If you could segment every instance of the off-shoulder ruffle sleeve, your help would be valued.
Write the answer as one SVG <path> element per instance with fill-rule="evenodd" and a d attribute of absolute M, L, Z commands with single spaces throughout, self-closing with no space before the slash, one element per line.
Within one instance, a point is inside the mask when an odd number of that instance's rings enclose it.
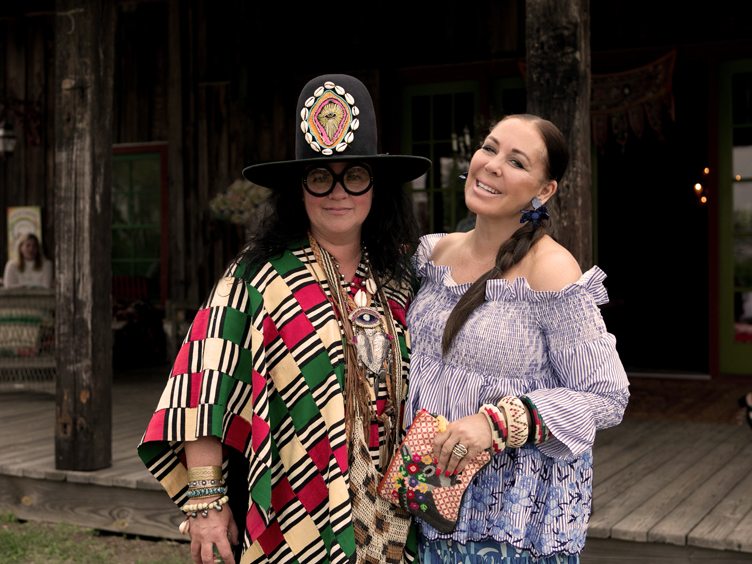
<path fill-rule="evenodd" d="M 603 283 L 606 275 L 595 265 L 576 282 L 557 292 L 537 292 L 516 284 L 518 290 L 538 304 L 536 314 L 546 340 L 550 365 L 561 387 L 535 390 L 527 394 L 534 402 L 555 439 L 540 446 L 542 452 L 550 456 L 563 457 L 576 456 L 591 448 L 597 430 L 613 426 L 621 421 L 629 397 L 627 376 L 616 349 L 616 339 L 607 330 L 598 306 L 608 301 L 607 293 Z"/>
<path fill-rule="evenodd" d="M 428 267 L 433 250 L 437 242 L 447 234 L 445 233 L 434 233 L 425 235 L 420 238 L 418 247 L 413 255 L 412 260 L 413 266 L 416 273 L 419 278 L 425 277 L 427 273 Z"/>

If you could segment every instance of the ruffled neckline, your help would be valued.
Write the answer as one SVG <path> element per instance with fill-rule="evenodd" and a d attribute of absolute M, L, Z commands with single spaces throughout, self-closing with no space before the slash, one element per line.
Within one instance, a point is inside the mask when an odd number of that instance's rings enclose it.
<path fill-rule="evenodd" d="M 516 301 L 539 302 L 557 300 L 572 294 L 583 292 L 591 295 L 597 305 L 608 303 L 608 294 L 603 282 L 607 276 L 598 266 L 594 265 L 577 280 L 557 291 L 541 291 L 532 289 L 525 277 L 518 277 L 511 281 L 504 279 L 493 279 L 486 282 L 486 301 Z M 437 265 L 429 258 L 437 241 L 447 233 L 435 233 L 421 237 L 421 243 L 416 255 L 416 269 L 418 276 L 440 284 L 450 292 L 457 295 L 463 295 L 473 283 L 456 283 L 452 277 L 450 267 L 446 265 Z"/>

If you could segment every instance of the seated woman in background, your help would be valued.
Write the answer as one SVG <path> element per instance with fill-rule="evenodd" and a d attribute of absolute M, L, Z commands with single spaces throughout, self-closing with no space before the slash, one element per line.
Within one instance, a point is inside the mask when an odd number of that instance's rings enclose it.
<path fill-rule="evenodd" d="M 18 245 L 18 258 L 7 262 L 4 269 L 3 284 L 5 288 L 28 287 L 35 287 L 52 288 L 53 275 L 52 262 L 43 255 L 38 237 L 32 233 L 23 236 Z"/>

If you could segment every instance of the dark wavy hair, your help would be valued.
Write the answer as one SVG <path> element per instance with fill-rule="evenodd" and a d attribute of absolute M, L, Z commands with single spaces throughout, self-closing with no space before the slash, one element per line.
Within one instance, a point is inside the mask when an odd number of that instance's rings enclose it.
<path fill-rule="evenodd" d="M 536 225 L 531 222 L 526 223 L 516 230 L 510 238 L 502 244 L 497 252 L 495 266 L 477 279 L 460 299 L 451 312 L 446 324 L 442 339 L 442 354 L 446 355 L 455 337 L 474 310 L 484 303 L 486 282 L 493 278 L 501 278 L 511 267 L 520 262 L 539 239 L 548 232 L 546 228 L 549 220 L 544 220 Z M 491 130 L 502 121 L 513 118 L 526 121 L 536 126 L 546 146 L 545 173 L 547 179 L 560 182 L 567 169 L 569 161 L 569 151 L 566 138 L 555 124 L 539 116 L 531 114 L 515 114 L 507 116 L 492 126 Z"/>
<path fill-rule="evenodd" d="M 417 245 L 418 234 L 411 201 L 406 190 L 383 176 L 381 182 L 375 177 L 371 209 L 362 227 L 362 241 L 366 247 L 371 265 L 381 285 L 393 279 L 398 280 L 406 278 L 414 283 L 414 274 L 409 260 Z M 259 230 L 250 240 L 241 254 L 240 263 L 253 267 L 280 255 L 293 243 L 306 239 L 310 224 L 303 201 L 301 184 L 297 190 L 274 190 L 268 201 L 270 208 Z M 250 273 L 254 268 L 246 268 L 245 272 Z"/>

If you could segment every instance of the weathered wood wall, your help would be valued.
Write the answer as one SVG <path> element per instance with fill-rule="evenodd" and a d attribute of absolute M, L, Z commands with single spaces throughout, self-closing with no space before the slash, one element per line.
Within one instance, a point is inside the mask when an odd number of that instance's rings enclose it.
<path fill-rule="evenodd" d="M 55 242 L 54 217 L 54 191 L 52 187 L 54 156 L 51 143 L 54 125 L 50 118 L 54 108 L 53 80 L 54 20 L 51 16 L 50 3 L 29 2 L 25 5 L 17 2 L 9 5 L 8 10 L 0 19 L 0 108 L 13 123 L 18 141 L 13 155 L 0 155 L 0 257 L 5 261 L 7 245 L 6 207 L 34 205 L 42 207 L 43 245 L 46 254 L 51 256 Z"/>
<path fill-rule="evenodd" d="M 253 162 L 292 158 L 294 106 L 300 87 L 312 76 L 326 72 L 351 72 L 367 79 L 382 121 L 382 150 L 399 153 L 402 128 L 392 107 L 400 103 L 397 67 L 409 68 L 429 56 L 436 61 L 453 63 L 513 51 L 519 46 L 521 15 L 519 0 L 501 3 L 489 0 L 483 6 L 489 16 L 467 23 L 472 32 L 442 40 L 458 17 L 459 7 L 428 13 L 411 7 L 396 22 L 391 11 L 367 9 L 370 24 L 390 37 L 376 45 L 370 35 L 353 33 L 345 44 L 331 46 L 326 39 L 311 34 L 310 23 L 290 16 L 287 5 L 266 6 L 242 0 L 229 0 L 218 5 L 207 0 L 117 0 L 116 15 L 113 113 L 113 144 L 168 142 L 169 224 L 169 273 L 169 300 L 196 304 L 204 298 L 216 278 L 242 245 L 244 230 L 210 218 L 208 201 L 241 176 L 242 167 Z M 10 205 L 43 205 L 45 227 L 45 247 L 49 255 L 54 247 L 53 133 L 55 20 L 68 21 L 68 16 L 57 11 L 53 0 L 12 0 L 0 7 L 0 56 L 0 95 L 41 103 L 41 135 L 39 145 L 32 144 L 21 130 L 16 154 L 0 163 L 0 193 L 0 211 Z M 300 54 L 289 60 L 278 48 L 285 41 Z M 5 213 L 0 214 L 0 248 L 5 248 Z M 361 21 L 364 8 L 354 10 L 351 21 Z M 283 30 L 276 23 L 288 22 Z"/>
<path fill-rule="evenodd" d="M 244 144 L 251 127 L 248 117 L 247 69 L 217 70 L 216 61 L 235 58 L 232 52 L 244 38 L 236 33 L 234 41 L 217 41 L 208 53 L 206 38 L 221 38 L 228 21 L 239 18 L 243 2 L 230 3 L 227 11 L 208 6 L 207 2 L 156 1 L 116 3 L 116 20 L 112 143 L 117 144 L 168 142 L 170 274 L 169 299 L 197 303 L 242 244 L 243 229 L 210 218 L 208 201 L 240 176 L 241 169 L 250 159 Z M 36 205 L 42 206 L 45 251 L 52 259 L 55 246 L 54 205 L 54 68 L 56 19 L 71 24 L 67 15 L 56 12 L 54 1 L 29 3 L 17 2 L 0 19 L 0 101 L 14 101 L 17 144 L 14 154 L 0 160 L 0 255 L 4 263 L 7 234 L 5 209 L 9 206 Z M 274 142 L 263 142 L 254 151 L 261 158 L 275 159 Z M 263 116 L 263 127 L 284 132 L 284 127 L 271 127 L 269 116 Z M 267 100 L 263 103 L 271 110 L 276 105 Z"/>

